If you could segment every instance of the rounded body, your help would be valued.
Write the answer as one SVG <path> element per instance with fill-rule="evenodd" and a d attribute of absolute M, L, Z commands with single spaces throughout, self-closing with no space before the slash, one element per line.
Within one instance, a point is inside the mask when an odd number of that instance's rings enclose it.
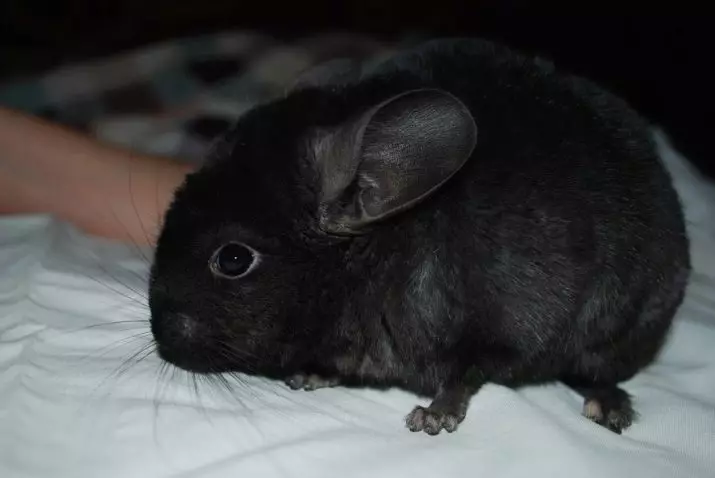
<path fill-rule="evenodd" d="M 339 74 L 340 82 L 304 86 L 243 116 L 203 169 L 187 179 L 166 218 L 154 265 L 151 297 L 154 330 L 166 357 L 192 371 L 235 370 L 285 379 L 299 373 L 336 378 L 343 384 L 397 385 L 433 397 L 440 411 L 468 395 L 488 381 L 514 386 L 560 380 L 577 387 L 608 388 L 631 377 L 656 357 L 682 299 L 690 270 L 688 243 L 680 204 L 644 121 L 621 100 L 583 79 L 557 72 L 551 64 L 481 40 L 448 40 L 429 43 L 352 77 Z M 227 240 L 244 241 L 262 260 L 248 276 L 232 281 L 212 276 L 204 261 Z M 187 318 L 197 322 L 190 337 L 166 333 Z M 181 350 L 200 350 L 191 356 L 215 358 L 175 359 Z"/>

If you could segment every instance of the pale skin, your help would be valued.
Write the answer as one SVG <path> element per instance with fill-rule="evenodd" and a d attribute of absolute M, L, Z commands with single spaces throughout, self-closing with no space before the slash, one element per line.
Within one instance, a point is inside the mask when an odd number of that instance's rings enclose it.
<path fill-rule="evenodd" d="M 108 145 L 82 134 L 35 117 L 0 107 L 0 215 L 37 214 L 51 214 L 74 225 L 85 233 L 114 240 L 153 246 L 160 228 L 161 219 L 172 198 L 174 191 L 194 167 L 172 159 L 138 154 Z"/>

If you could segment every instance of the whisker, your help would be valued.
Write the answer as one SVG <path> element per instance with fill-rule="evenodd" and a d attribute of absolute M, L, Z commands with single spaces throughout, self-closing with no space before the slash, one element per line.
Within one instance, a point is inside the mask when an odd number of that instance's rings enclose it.
<path fill-rule="evenodd" d="M 136 320 L 142 320 L 146 322 L 146 323 L 150 323 L 151 316 L 149 312 L 146 308 L 138 309 L 128 308 L 123 310 L 124 314 L 130 317 L 136 317 L 135 321 Z M 130 304 L 133 306 L 136 304 Z"/>
<path fill-rule="evenodd" d="M 141 292 L 129 286 L 126 282 L 120 281 L 118 277 L 110 272 L 103 266 L 101 260 L 95 251 L 90 255 L 94 260 L 95 264 L 107 275 L 138 295 L 145 296 L 146 292 Z M 141 283 L 146 286 L 148 279 L 148 272 L 146 269 L 144 276 L 135 270 L 126 267 L 122 267 L 122 271 L 129 273 Z M 144 261 L 144 268 L 151 264 Z M 138 259 L 145 260 L 143 255 Z M 136 254 L 140 254 L 140 252 L 136 252 Z"/>
<path fill-rule="evenodd" d="M 166 361 L 161 361 L 158 371 L 153 403 L 154 413 L 154 423 L 153 432 L 155 443 L 158 443 L 158 437 L 157 433 L 160 408 L 170 384 L 174 382 L 175 380 L 178 369 L 174 367 Z"/>
<path fill-rule="evenodd" d="M 153 403 L 155 415 L 155 420 L 158 415 L 162 396 L 166 391 L 167 386 L 168 388 L 168 383 L 162 383 L 167 377 L 169 366 L 168 362 L 162 361 L 157 371 L 156 378 L 156 383 L 154 396 Z"/>
<path fill-rule="evenodd" d="M 215 381 L 223 392 L 224 390 L 229 398 L 236 401 L 241 408 L 247 410 L 248 408 L 245 402 L 240 398 L 240 393 L 236 393 L 231 383 L 227 377 L 228 374 L 216 374 L 215 377 Z"/>
<path fill-rule="evenodd" d="M 121 362 L 121 364 L 109 375 L 120 379 L 131 367 L 139 364 L 147 356 L 154 352 L 154 344 L 150 342 L 140 347 L 140 349 Z"/>
<path fill-rule="evenodd" d="M 199 409 L 204 416 L 207 420 L 211 421 L 210 415 L 203 402 L 200 391 L 199 382 L 204 379 L 204 376 L 189 371 L 189 375 L 191 379 L 191 384 L 193 387 L 193 391 L 199 405 Z"/>
<path fill-rule="evenodd" d="M 143 346 L 136 352 L 122 362 L 123 363 L 119 366 L 113 374 L 118 378 L 124 375 L 132 366 L 136 366 L 154 352 L 154 342 L 149 342 Z"/>
<path fill-rule="evenodd" d="M 123 286 L 127 289 L 140 297 L 145 300 L 148 300 L 148 293 L 142 289 L 141 291 L 131 286 L 127 283 L 121 280 L 115 275 L 101 265 L 101 262 L 98 261 L 97 266 L 101 269 L 104 274 L 108 276 L 116 282 Z M 130 272 L 142 282 L 146 282 L 146 278 L 141 276 L 135 271 L 124 269 Z"/>
<path fill-rule="evenodd" d="M 127 165 L 128 170 L 129 192 L 131 204 L 135 214 L 138 220 L 145 239 L 147 244 L 152 244 L 154 241 L 150 239 L 149 235 L 145 227 L 144 222 L 137 208 L 133 192 L 132 180 L 133 176 L 129 162 Z M 149 259 L 145 256 L 145 260 L 149 263 Z"/>
<path fill-rule="evenodd" d="M 246 367 L 249 372 L 253 372 L 255 371 L 248 360 L 246 354 L 250 356 L 248 352 L 244 352 L 245 355 L 241 355 L 241 353 L 237 351 L 228 343 L 224 341 L 217 342 L 217 346 L 216 352 L 223 358 L 230 362 L 237 362 Z"/>
<path fill-rule="evenodd" d="M 115 378 L 119 379 L 123 374 L 119 373 L 128 363 L 130 368 L 132 364 L 130 362 L 143 353 L 147 350 L 153 351 L 153 344 L 150 340 L 150 342 L 143 345 L 134 353 L 130 357 L 125 360 L 116 368 L 103 379 L 100 382 L 89 394 L 90 396 L 96 393 L 98 389 L 102 388 L 105 383 L 111 379 Z"/>
<path fill-rule="evenodd" d="M 115 293 L 133 302 L 138 305 L 143 306 L 148 305 L 144 303 L 138 299 L 111 286 L 88 274 L 82 274 L 86 277 L 109 290 L 110 291 Z"/>
<path fill-rule="evenodd" d="M 211 377 L 211 382 L 218 385 L 214 390 L 221 390 L 225 396 L 232 401 L 237 403 L 240 408 L 244 413 L 245 418 L 250 422 L 255 418 L 255 412 L 252 407 L 241 398 L 241 391 L 250 391 L 257 402 L 260 402 L 260 395 L 254 390 L 246 384 L 238 374 L 234 374 L 229 372 L 229 373 L 216 374 Z M 233 379 L 239 384 L 244 386 L 237 393 L 233 386 L 235 384 L 229 379 Z M 262 435 L 261 428 L 253 424 L 255 430 Z"/>
<path fill-rule="evenodd" d="M 146 339 L 151 339 L 151 334 L 147 331 L 143 332 L 139 332 L 123 338 L 114 341 L 98 349 L 92 351 L 77 358 L 78 364 L 77 366 L 82 366 L 88 362 L 103 358 L 119 348 L 129 345 L 134 342 Z"/>
<path fill-rule="evenodd" d="M 154 183 L 155 186 L 154 191 L 155 195 L 154 200 L 155 200 L 156 224 L 157 234 L 163 228 L 164 216 L 159 206 L 159 182 L 160 174 L 158 174 L 159 167 L 157 163 L 155 166 Z"/>
<path fill-rule="evenodd" d="M 135 241 L 131 241 L 134 247 L 134 255 L 135 259 L 139 259 L 145 268 L 151 264 L 150 260 L 145 256 L 140 247 Z M 131 268 L 123 267 L 122 270 L 129 273 L 140 282 L 145 283 L 148 278 L 147 274 L 143 275 Z M 102 267 L 101 261 L 97 256 L 95 251 L 91 256 L 95 258 L 95 262 L 105 273 L 109 274 L 107 270 Z M 130 236 L 129 232 L 125 224 L 121 223 L 118 217 L 114 214 L 115 219 L 120 223 L 127 233 L 127 236 Z M 129 244 L 123 243 L 124 247 L 129 247 Z M 112 275 L 111 277 L 116 279 L 116 277 Z"/>
<path fill-rule="evenodd" d="M 147 324 L 149 320 L 145 319 L 136 319 L 134 320 L 122 320 L 105 322 L 92 324 L 64 331 L 58 331 L 58 336 L 76 333 L 96 328 L 105 327 L 109 327 L 117 325 L 123 325 L 130 324 L 134 325 L 139 324 Z"/>
<path fill-rule="evenodd" d="M 144 263 L 148 265 L 151 263 L 150 259 L 146 256 L 141 247 L 131 233 L 125 222 L 121 220 L 114 209 L 110 203 L 109 205 L 109 209 L 112 214 L 114 218 L 121 226 L 127 234 L 127 238 L 129 239 L 129 243 L 133 246 L 134 252 L 137 256 Z M 129 245 L 127 243 L 127 248 Z"/>

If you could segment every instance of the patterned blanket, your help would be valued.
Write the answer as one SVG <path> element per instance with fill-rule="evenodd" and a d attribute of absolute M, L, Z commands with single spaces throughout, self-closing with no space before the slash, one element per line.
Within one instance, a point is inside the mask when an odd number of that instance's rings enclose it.
<path fill-rule="evenodd" d="M 0 85 L 0 104 L 29 112 L 84 131 L 101 139 L 139 151 L 167 155 L 191 161 L 200 159 L 211 140 L 222 131 L 242 112 L 258 103 L 282 93 L 302 71 L 318 63 L 340 57 L 368 61 L 380 59 L 398 45 L 388 45 L 365 36 L 337 33 L 314 36 L 286 42 L 256 32 L 228 31 L 205 36 L 181 38 L 81 64 L 68 65 L 40 76 Z"/>

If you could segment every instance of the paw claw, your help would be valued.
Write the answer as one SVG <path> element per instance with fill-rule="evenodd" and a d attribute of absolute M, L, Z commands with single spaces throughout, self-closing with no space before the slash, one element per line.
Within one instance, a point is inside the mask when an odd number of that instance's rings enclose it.
<path fill-rule="evenodd" d="M 624 394 L 619 393 L 616 400 L 610 396 L 606 399 L 593 397 L 585 400 L 582 413 L 585 417 L 617 434 L 622 434 L 622 431 L 631 426 L 636 416 L 635 412 L 632 407 L 630 399 Z"/>
<path fill-rule="evenodd" d="M 284 381 L 290 388 L 294 390 L 298 390 L 302 388 L 305 382 L 306 376 L 301 374 L 295 374 Z"/>
<path fill-rule="evenodd" d="M 438 435 L 443 429 L 449 433 L 456 431 L 463 418 L 455 414 L 440 410 L 436 410 L 430 407 L 425 408 L 417 405 L 406 418 L 406 425 L 409 430 L 413 432 L 422 431 L 433 436 Z"/>
<path fill-rule="evenodd" d="M 323 378 L 314 374 L 309 375 L 303 374 L 295 374 L 284 381 L 291 389 L 296 390 L 314 391 L 323 388 L 338 386 L 339 380 L 336 378 Z"/>

